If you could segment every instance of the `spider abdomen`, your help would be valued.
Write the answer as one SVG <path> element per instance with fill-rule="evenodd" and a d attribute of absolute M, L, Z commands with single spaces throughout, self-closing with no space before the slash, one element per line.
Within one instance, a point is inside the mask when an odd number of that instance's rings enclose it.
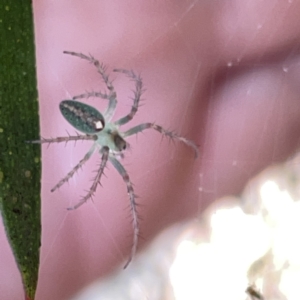
<path fill-rule="evenodd" d="M 60 110 L 65 119 L 76 129 L 87 134 L 94 134 L 99 132 L 103 130 L 105 125 L 105 120 L 102 114 L 98 110 L 91 106 L 84 103 L 72 100 L 63 100 L 60 104 Z"/>

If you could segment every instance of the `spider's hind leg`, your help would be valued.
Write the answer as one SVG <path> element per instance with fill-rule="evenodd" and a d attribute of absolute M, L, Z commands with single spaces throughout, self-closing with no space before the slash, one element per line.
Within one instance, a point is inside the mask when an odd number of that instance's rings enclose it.
<path fill-rule="evenodd" d="M 110 98 L 108 97 L 110 96 L 105 93 L 90 91 L 92 92 L 88 92 L 78 95 L 75 96 L 71 99 L 75 100 L 82 99 L 87 99 L 91 97 L 96 97 L 104 99 L 109 100 L 108 106 L 106 110 L 103 114 L 106 121 L 107 122 L 109 122 L 114 114 L 116 108 L 117 102 L 115 98 Z"/>
<path fill-rule="evenodd" d="M 91 91 L 93 92 L 88 92 L 78 95 L 72 97 L 73 100 L 84 99 L 84 98 L 86 99 L 92 97 L 98 97 L 104 99 L 108 99 L 108 95 L 105 93 L 97 92 Z"/>
<path fill-rule="evenodd" d="M 64 51 L 63 53 L 78 57 L 86 60 L 93 64 L 96 68 L 98 72 L 101 76 L 106 86 L 109 91 L 108 95 L 107 95 L 103 93 L 94 93 L 94 97 L 98 97 L 109 100 L 109 103 L 104 115 L 107 122 L 111 119 L 114 114 L 116 108 L 117 102 L 117 96 L 114 87 L 112 83 L 109 79 L 109 77 L 106 73 L 106 67 L 91 55 L 88 56 L 81 53 L 79 53 L 68 51 Z M 89 93 L 88 93 L 76 96 L 72 99 L 77 99 L 84 98 L 85 96 L 90 94 L 91 95 L 85 98 L 87 98 L 91 96 L 93 92 Z"/>
<path fill-rule="evenodd" d="M 127 123 L 131 120 L 132 120 L 138 109 L 140 100 L 141 100 L 141 95 L 142 95 L 144 91 L 143 87 L 142 78 L 138 75 L 137 75 L 132 71 L 124 69 L 115 69 L 112 71 L 122 73 L 126 75 L 130 78 L 135 82 L 135 88 L 133 100 L 133 104 L 131 110 L 129 114 L 116 121 L 115 124 L 120 126 Z"/>

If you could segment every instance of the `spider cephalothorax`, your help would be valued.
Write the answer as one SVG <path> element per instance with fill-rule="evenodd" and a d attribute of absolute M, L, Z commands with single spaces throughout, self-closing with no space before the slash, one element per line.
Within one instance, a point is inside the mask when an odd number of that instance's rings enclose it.
<path fill-rule="evenodd" d="M 72 136 L 52 138 L 47 139 L 43 138 L 31 143 L 55 143 L 82 140 L 93 140 L 93 145 L 80 162 L 63 178 L 50 190 L 53 192 L 60 187 L 72 177 L 76 171 L 85 164 L 97 149 L 102 156 L 102 159 L 91 186 L 87 193 L 75 206 L 68 208 L 70 210 L 78 208 L 89 199 L 92 198 L 101 179 L 105 167 L 108 161 L 113 165 L 122 177 L 127 186 L 127 190 L 130 200 L 130 206 L 132 214 L 134 235 L 133 236 L 133 243 L 130 256 L 124 268 L 126 268 L 135 254 L 137 248 L 139 233 L 139 221 L 137 212 L 136 197 L 133 186 L 125 169 L 118 159 L 118 154 L 122 155 L 127 146 L 126 138 L 141 132 L 147 129 L 153 129 L 165 136 L 182 142 L 194 149 L 196 158 L 198 155 L 198 149 L 195 143 L 170 131 L 166 130 L 160 126 L 153 123 L 143 123 L 132 128 L 124 132 L 119 127 L 129 122 L 134 116 L 138 109 L 139 104 L 143 89 L 142 79 L 132 71 L 121 69 L 114 69 L 114 72 L 124 73 L 135 82 L 135 87 L 133 105 L 129 114 L 113 122 L 111 120 L 115 112 L 117 101 L 117 96 L 113 85 L 105 71 L 105 66 L 93 57 L 78 53 L 65 51 L 64 53 L 79 57 L 88 61 L 94 65 L 101 76 L 108 90 L 108 93 L 96 92 L 89 92 L 76 96 L 71 100 L 65 100 L 60 103 L 60 110 L 65 119 L 75 128 L 85 134 Z M 108 106 L 106 110 L 103 114 L 93 107 L 76 100 L 90 97 L 98 97 L 108 100 Z"/>

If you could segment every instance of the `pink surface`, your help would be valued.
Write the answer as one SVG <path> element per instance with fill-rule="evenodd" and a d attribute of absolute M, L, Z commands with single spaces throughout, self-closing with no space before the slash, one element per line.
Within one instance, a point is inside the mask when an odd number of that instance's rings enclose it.
<path fill-rule="evenodd" d="M 60 101 L 88 90 L 105 90 L 93 66 L 82 60 L 61 53 L 66 50 L 91 54 L 106 64 L 109 70 L 115 67 L 133 69 L 141 73 L 146 87 L 143 104 L 135 119 L 126 128 L 151 120 L 194 140 L 200 145 L 201 158 L 194 162 L 192 151 L 184 146 L 161 141 L 159 134 L 150 131 L 129 140 L 131 147 L 123 161 L 139 196 L 142 236 L 147 243 L 158 232 L 173 222 L 198 216 L 217 197 L 240 192 L 249 178 L 268 165 L 285 159 L 297 149 L 299 142 L 300 116 L 298 43 L 300 36 L 300 3 L 296 1 L 177 1 L 175 5 L 170 1 L 95 1 L 40 0 L 34 2 L 38 81 L 40 108 L 41 136 L 46 137 L 63 136 L 74 131 L 61 116 L 58 106 Z M 89 187 L 100 156 L 96 154 L 72 180 L 52 194 L 49 190 L 84 156 L 91 142 L 80 142 L 75 146 L 71 144 L 43 146 L 42 203 L 42 240 L 40 274 L 36 300 L 66 299 L 93 280 L 115 269 L 121 269 L 129 254 L 132 238 L 131 218 L 125 184 L 110 164 L 94 200 L 75 211 L 67 211 L 66 207 L 75 204 Z M 1 241 L 0 260 L 0 299 L 23 299 L 20 278 L 2 230 L 0 234 Z M 111 74 L 118 93 L 119 104 L 116 116 L 120 117 L 129 112 L 133 85 L 122 75 Z M 101 110 L 105 108 L 105 100 L 90 99 L 86 101 Z"/>

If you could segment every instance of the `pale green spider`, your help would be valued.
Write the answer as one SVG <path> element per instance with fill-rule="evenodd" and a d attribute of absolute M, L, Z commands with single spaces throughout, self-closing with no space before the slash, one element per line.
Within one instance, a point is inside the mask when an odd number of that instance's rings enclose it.
<path fill-rule="evenodd" d="M 133 105 L 129 114 L 114 122 L 110 122 L 116 110 L 117 100 L 117 95 L 108 75 L 106 74 L 104 65 L 90 55 L 89 56 L 79 53 L 64 51 L 64 53 L 79 57 L 88 61 L 94 65 L 101 76 L 108 90 L 108 93 L 94 92 L 89 92 L 76 96 L 71 100 L 65 100 L 60 103 L 60 110 L 65 119 L 76 129 L 85 134 L 79 135 L 36 140 L 31 143 L 55 143 L 82 140 L 93 140 L 94 142 L 91 148 L 81 161 L 62 179 L 50 190 L 53 192 L 60 187 L 71 178 L 74 174 L 92 155 L 97 148 L 102 155 L 101 163 L 89 191 L 75 206 L 68 208 L 70 210 L 75 209 L 79 207 L 94 195 L 98 184 L 100 184 L 100 180 L 107 162 L 109 160 L 122 177 L 127 186 L 127 190 L 130 200 L 130 204 L 133 220 L 133 242 L 130 255 L 124 267 L 126 268 L 136 253 L 138 243 L 139 231 L 139 220 L 137 212 L 136 197 L 133 186 L 125 169 L 117 158 L 121 156 L 128 145 L 125 139 L 130 136 L 151 128 L 165 136 L 182 142 L 194 149 L 196 158 L 198 155 L 198 148 L 195 143 L 170 131 L 165 130 L 160 126 L 153 123 L 144 123 L 136 126 L 124 132 L 120 131 L 121 126 L 132 120 L 138 109 L 141 96 L 143 92 L 143 86 L 141 77 L 137 75 L 132 71 L 121 69 L 115 69 L 112 71 L 123 73 L 135 81 L 134 100 Z M 103 115 L 93 107 L 75 100 L 90 97 L 98 97 L 108 100 L 108 106 Z"/>

